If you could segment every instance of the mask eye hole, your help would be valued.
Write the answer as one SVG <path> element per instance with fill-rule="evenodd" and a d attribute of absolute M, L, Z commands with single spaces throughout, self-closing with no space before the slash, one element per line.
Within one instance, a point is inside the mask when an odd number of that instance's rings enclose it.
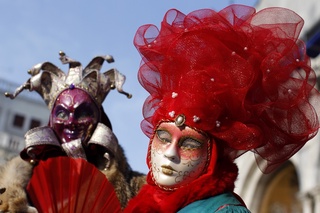
<path fill-rule="evenodd" d="M 75 113 L 75 117 L 78 119 L 95 118 L 96 116 L 95 110 L 93 106 L 89 104 L 85 103 L 82 104 L 76 109 Z"/>
<path fill-rule="evenodd" d="M 202 143 L 195 139 L 190 137 L 189 137 L 182 139 L 182 141 L 180 143 L 180 147 L 184 149 L 197 149 L 202 147 Z"/>
<path fill-rule="evenodd" d="M 67 110 L 60 106 L 57 106 L 54 113 L 55 117 L 62 120 L 67 120 L 68 118 L 68 114 L 69 114 Z"/>
<path fill-rule="evenodd" d="M 156 131 L 157 138 L 161 141 L 165 143 L 171 143 L 172 138 L 169 132 L 165 130 L 160 130 L 162 129 Z"/>

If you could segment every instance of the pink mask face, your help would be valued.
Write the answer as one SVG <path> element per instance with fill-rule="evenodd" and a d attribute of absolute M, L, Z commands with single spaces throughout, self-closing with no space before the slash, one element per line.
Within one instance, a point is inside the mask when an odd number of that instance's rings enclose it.
<path fill-rule="evenodd" d="M 209 161 L 208 156 L 209 148 L 209 138 L 205 135 L 191 128 L 186 126 L 182 128 L 177 127 L 172 121 L 168 123 L 164 122 L 159 125 L 155 133 L 150 150 L 151 152 L 151 171 L 155 181 L 158 185 L 169 188 L 176 188 L 189 183 L 203 174 Z"/>
<path fill-rule="evenodd" d="M 80 89 L 69 89 L 62 92 L 58 97 L 52 110 L 50 118 L 50 125 L 54 130 L 60 139 L 62 143 L 66 143 L 79 138 L 84 142 L 87 140 L 92 133 L 95 127 L 99 121 L 100 116 L 98 108 L 92 99 L 87 93 Z"/>

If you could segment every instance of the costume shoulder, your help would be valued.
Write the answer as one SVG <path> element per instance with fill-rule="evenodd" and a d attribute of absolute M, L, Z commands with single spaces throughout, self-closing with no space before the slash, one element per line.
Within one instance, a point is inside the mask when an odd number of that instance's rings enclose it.
<path fill-rule="evenodd" d="M 115 156 L 110 157 L 110 161 L 109 165 L 107 169 L 99 169 L 108 179 L 113 185 L 118 198 L 120 202 L 122 208 L 125 208 L 130 199 L 136 195 L 140 189 L 146 182 L 146 176 L 143 174 L 132 170 L 128 162 L 123 149 L 119 144 L 116 150 Z"/>
<path fill-rule="evenodd" d="M 196 201 L 188 205 L 179 211 L 177 212 L 180 213 L 189 213 L 204 212 L 231 213 L 250 213 L 250 212 L 241 201 L 239 201 L 233 193 L 225 193 L 207 199 Z"/>
<path fill-rule="evenodd" d="M 33 208 L 28 205 L 27 196 L 25 190 L 25 188 L 29 181 L 32 174 L 32 170 L 33 166 L 28 162 L 24 161 L 19 157 L 15 157 L 10 160 L 4 165 L 0 167 L 0 186 L 1 190 L 0 199 L 1 200 L 0 205 L 0 212 L 38 212 Z"/>
<path fill-rule="evenodd" d="M 32 172 L 33 165 L 23 160 L 18 156 L 17 156 L 8 161 L 7 163 L 0 167 L 0 187 L 13 185 L 26 186 L 31 176 Z"/>
<path fill-rule="evenodd" d="M 146 184 L 146 175 L 137 171 L 132 171 L 129 177 L 130 177 L 130 187 L 134 197 L 135 196 L 136 196 L 144 184 Z"/>
<path fill-rule="evenodd" d="M 214 212 L 221 213 L 250 213 L 250 212 L 247 208 L 243 206 L 233 205 L 228 205 L 224 207 L 223 207 L 220 209 Z"/>

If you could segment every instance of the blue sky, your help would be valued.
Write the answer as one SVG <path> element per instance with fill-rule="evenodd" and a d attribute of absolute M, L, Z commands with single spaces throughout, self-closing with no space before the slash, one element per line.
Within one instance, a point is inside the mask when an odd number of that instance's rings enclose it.
<path fill-rule="evenodd" d="M 186 14 L 196 9 L 207 8 L 218 10 L 232 3 L 254 5 L 255 0 L 165 0 L 161 1 L 147 0 L 138 0 L 132 1 L 128 0 L 100 1 L 96 0 L 86 1 L 57 0 L 53 1 L 47 0 L 13 0 L 9 1 L 1 1 L 0 6 L 0 78 L 20 84 L 24 83 L 29 77 L 27 72 L 33 65 L 47 61 L 54 63 L 67 73 L 68 66 L 60 63 L 58 54 L 60 50 L 64 51 L 68 56 L 79 61 L 85 66 L 94 56 L 110 54 L 114 57 L 115 63 L 109 64 L 105 63 L 101 71 L 105 71 L 111 68 L 116 68 L 127 77 L 124 90 L 133 94 L 132 99 L 128 99 L 114 90 L 110 92 L 103 105 L 112 123 L 114 131 L 118 138 L 119 142 L 125 150 L 127 157 L 132 168 L 141 172 L 147 172 L 145 158 L 149 139 L 141 132 L 140 125 L 142 118 L 141 108 L 147 94 L 137 81 L 137 72 L 140 62 L 140 57 L 133 44 L 133 37 L 138 27 L 145 24 L 154 24 L 159 26 L 166 11 L 170 9 L 175 8 Z"/>

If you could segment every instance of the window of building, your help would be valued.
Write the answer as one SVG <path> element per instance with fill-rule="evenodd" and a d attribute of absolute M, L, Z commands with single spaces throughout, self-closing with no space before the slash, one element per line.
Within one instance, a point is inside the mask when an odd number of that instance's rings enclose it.
<path fill-rule="evenodd" d="M 23 127 L 25 118 L 23 115 L 16 114 L 14 117 L 13 124 L 14 127 L 21 128 Z"/>
<path fill-rule="evenodd" d="M 302 213 L 302 205 L 299 200 L 297 195 L 299 194 L 299 182 L 297 174 L 294 165 L 290 162 L 289 162 L 277 171 L 276 170 L 270 179 L 263 193 L 263 197 L 261 201 L 261 204 L 259 213 L 285 213 L 289 212 Z"/>
<path fill-rule="evenodd" d="M 29 130 L 30 129 L 35 128 L 35 127 L 39 127 L 41 124 L 41 122 L 39 120 L 35 119 L 31 119 L 30 126 Z"/>

